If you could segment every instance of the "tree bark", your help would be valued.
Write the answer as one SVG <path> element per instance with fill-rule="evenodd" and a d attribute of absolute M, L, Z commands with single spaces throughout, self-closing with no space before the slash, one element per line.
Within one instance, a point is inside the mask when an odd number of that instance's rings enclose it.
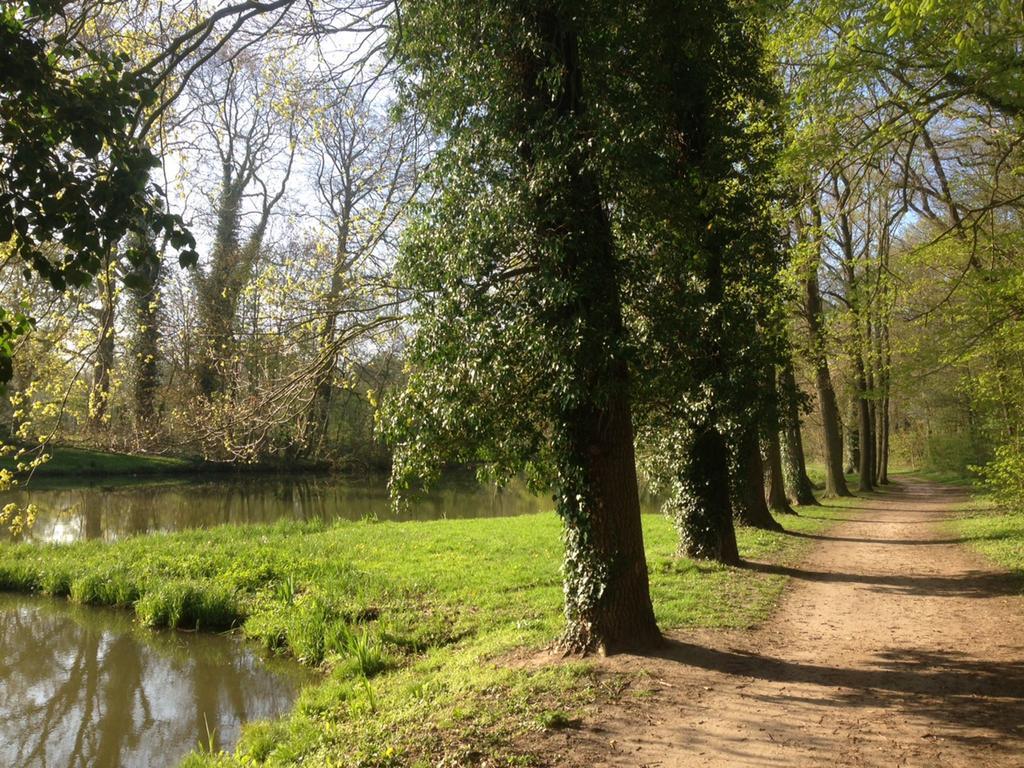
<path fill-rule="evenodd" d="M 864 362 L 862 354 L 858 351 L 854 356 L 857 397 L 856 403 L 858 416 L 858 440 L 859 454 L 858 459 L 859 487 L 860 491 L 869 491 L 874 489 L 874 480 L 873 438 Z"/>
<path fill-rule="evenodd" d="M 790 505 L 786 491 L 782 461 L 779 434 L 776 430 L 772 430 L 766 440 L 766 461 L 768 473 L 768 491 L 767 496 L 769 509 L 775 513 L 796 514 L 794 509 Z"/>
<path fill-rule="evenodd" d="M 594 492 L 594 511 L 588 523 L 592 546 L 607 575 L 604 590 L 583 621 L 587 622 L 589 639 L 582 647 L 595 649 L 607 654 L 651 646 L 662 641 L 656 625 L 649 590 L 648 572 L 644 547 L 636 470 L 632 416 L 627 390 L 624 386 L 623 393 L 593 415 L 587 469 Z M 569 630 L 579 631 L 581 626 Z"/>
<path fill-rule="evenodd" d="M 890 405 L 888 395 L 884 394 L 879 405 L 880 417 L 878 441 L 877 474 L 877 481 L 879 485 L 888 484 L 889 442 L 890 419 L 889 410 Z"/>
<path fill-rule="evenodd" d="M 567 627 L 562 645 L 575 653 L 597 650 L 607 653 L 644 648 L 661 642 L 650 598 L 636 472 L 629 372 L 623 356 L 624 335 L 618 268 L 611 225 L 603 204 L 598 180 L 582 151 L 565 156 L 566 181 L 556 206 L 542 194 L 536 201 L 540 231 L 559 240 L 560 259 L 553 268 L 562 283 L 576 288 L 572 299 L 543 311 L 554 332 L 571 328 L 583 338 L 571 351 L 579 397 L 555 415 L 565 432 L 555 436 L 560 484 L 559 510 L 565 525 L 566 557 L 564 571 Z M 580 133 L 580 146 L 584 146 L 583 78 L 574 19 L 557 5 L 538 10 L 532 19 L 541 47 L 523 45 L 519 68 L 525 104 L 524 117 L 553 115 L 561 129 Z M 548 78 L 553 70 L 560 75 L 556 97 L 552 100 Z M 526 143 L 519 147 L 526 164 L 533 164 L 532 149 Z M 529 135 L 534 126 L 523 125 L 522 135 Z"/>
<path fill-rule="evenodd" d="M 729 458 L 726 442 L 715 425 L 708 425 L 697 432 L 688 450 L 688 460 L 681 481 L 686 494 L 687 509 L 681 510 L 678 516 L 682 551 L 689 557 L 712 560 L 734 565 L 740 562 L 733 520 L 732 502 L 730 496 Z"/>
<path fill-rule="evenodd" d="M 134 381 L 133 386 L 134 418 L 137 434 L 145 436 L 154 430 L 156 418 L 156 400 L 159 384 L 160 295 L 159 290 L 161 267 L 159 257 L 153 244 L 146 236 L 138 235 L 134 237 L 134 245 L 137 250 L 133 272 L 134 280 L 130 281 L 129 290 L 134 320 L 132 351 L 134 362 Z"/>
<path fill-rule="evenodd" d="M 808 274 L 805 283 L 805 311 L 810 333 L 811 351 L 825 447 L 826 480 L 825 497 L 850 496 L 843 471 L 843 448 L 841 426 L 835 392 L 832 383 L 827 359 L 823 323 L 823 314 L 816 268 Z"/>
<path fill-rule="evenodd" d="M 850 475 L 858 470 L 860 459 L 860 429 L 858 403 L 858 398 L 852 397 L 849 402 L 848 426 L 845 433 L 846 437 L 846 459 L 845 472 Z"/>
<path fill-rule="evenodd" d="M 765 459 L 768 480 L 767 493 L 768 508 L 774 513 L 795 514 L 788 500 L 785 487 L 779 434 L 781 428 L 779 394 L 774 366 L 769 366 L 767 373 L 767 384 L 769 391 L 769 409 L 765 442 Z"/>
<path fill-rule="evenodd" d="M 783 531 L 782 527 L 772 516 L 766 503 L 764 477 L 764 468 L 761 456 L 757 430 L 752 428 L 740 443 L 736 466 L 736 503 L 734 512 L 737 520 L 741 524 L 766 530 Z"/>
<path fill-rule="evenodd" d="M 879 334 L 879 358 L 881 369 L 879 373 L 881 393 L 879 408 L 880 421 L 878 427 L 877 480 L 879 484 L 888 484 L 889 445 L 890 431 L 890 385 L 891 353 L 889 347 L 889 337 L 888 314 L 883 319 L 882 327 Z"/>
<path fill-rule="evenodd" d="M 780 392 L 782 396 L 782 419 L 784 475 L 788 495 L 793 502 L 799 505 L 820 505 L 814 494 L 814 486 L 807 474 L 802 439 L 798 398 L 798 390 L 791 360 L 787 359 L 780 371 Z"/>
<path fill-rule="evenodd" d="M 90 395 L 89 419 L 94 427 L 99 427 L 103 422 L 109 410 L 111 379 L 111 372 L 114 366 L 115 348 L 114 325 L 115 315 L 114 278 L 112 264 L 108 263 L 99 283 L 101 307 L 99 313 L 99 324 L 92 384 Z"/>

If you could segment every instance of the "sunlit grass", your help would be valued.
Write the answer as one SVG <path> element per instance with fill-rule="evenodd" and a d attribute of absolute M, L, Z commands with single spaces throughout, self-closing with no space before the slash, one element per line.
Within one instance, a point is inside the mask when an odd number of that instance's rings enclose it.
<path fill-rule="evenodd" d="M 569 718 L 597 694 L 598 681 L 587 661 L 526 667 L 509 662 L 510 655 L 529 654 L 552 643 L 561 631 L 560 524 L 553 514 L 512 518 L 422 522 L 342 522 L 332 525 L 296 523 L 147 535 L 114 543 L 85 542 L 68 545 L 0 544 L 0 588 L 64 596 L 81 603 L 131 606 L 139 621 L 151 626 L 214 630 L 235 626 L 270 651 L 287 654 L 324 670 L 323 678 L 303 691 L 291 716 L 280 722 L 250 725 L 234 755 L 196 754 L 187 765 L 383 765 L 434 764 L 441 754 L 458 764 L 468 746 L 499 764 L 520 764 L 511 745 L 517 733 L 545 726 L 545 713 L 558 712 Z M 785 584 L 785 576 L 676 558 L 677 536 L 668 519 L 647 514 L 644 524 L 655 610 L 662 628 L 751 626 L 769 615 Z M 738 536 L 744 557 L 781 563 L 796 560 L 812 540 L 806 537 L 741 529 Z M 840 507 L 814 507 L 781 519 L 786 528 L 805 534 L 821 530 Z"/>
<path fill-rule="evenodd" d="M 1024 592 L 1024 510 L 1005 511 L 983 495 L 979 495 L 961 505 L 957 516 L 948 524 L 955 535 L 963 539 L 974 549 L 1005 569 L 1015 572 L 1022 577 L 1022 592 Z"/>

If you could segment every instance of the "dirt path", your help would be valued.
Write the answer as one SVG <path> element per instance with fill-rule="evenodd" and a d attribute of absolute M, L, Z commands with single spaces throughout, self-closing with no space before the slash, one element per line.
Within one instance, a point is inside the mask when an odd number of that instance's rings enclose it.
<path fill-rule="evenodd" d="M 801 567 L 781 570 L 795 577 L 773 619 L 755 632 L 678 633 L 659 657 L 615 657 L 608 664 L 649 673 L 650 697 L 638 698 L 629 691 L 588 719 L 581 730 L 547 737 L 555 765 L 604 766 L 955 766 L 1024 766 L 1024 605 L 1018 583 L 943 533 L 938 524 L 963 497 L 945 487 L 906 479 L 883 494 L 857 501 L 841 523 L 825 533 Z"/>

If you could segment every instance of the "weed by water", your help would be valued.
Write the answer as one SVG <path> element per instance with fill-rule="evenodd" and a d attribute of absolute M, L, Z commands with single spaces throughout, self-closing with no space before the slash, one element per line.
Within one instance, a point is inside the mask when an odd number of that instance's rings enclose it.
<path fill-rule="evenodd" d="M 161 585 L 141 597 L 134 606 L 141 623 L 157 628 L 162 627 L 188 629 L 201 629 L 214 631 L 233 628 L 241 623 L 243 617 L 235 594 L 232 590 L 216 585 L 207 585 L 178 581 L 172 581 Z"/>

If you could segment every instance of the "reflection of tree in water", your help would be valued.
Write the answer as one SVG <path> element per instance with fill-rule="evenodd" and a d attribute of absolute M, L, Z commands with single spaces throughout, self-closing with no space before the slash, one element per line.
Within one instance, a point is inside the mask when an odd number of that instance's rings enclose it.
<path fill-rule="evenodd" d="M 228 638 L 182 636 L 174 633 L 151 633 L 134 626 L 126 613 L 77 608 L 51 602 L 0 598 L 0 641 L 5 652 L 0 656 L 0 764 L 40 768 L 119 765 L 172 766 L 206 737 L 207 723 L 222 746 L 236 740 L 241 720 L 278 716 L 290 706 L 299 681 L 292 667 L 285 676 L 272 673 L 241 645 Z"/>
<path fill-rule="evenodd" d="M 12 499 L 21 504 L 36 503 L 41 514 L 29 538 L 50 541 L 101 538 L 108 540 L 155 530 L 171 531 L 243 523 L 269 523 L 282 520 L 397 519 L 389 499 L 386 484 L 382 479 L 347 479 L 308 477 L 241 478 L 210 481 L 185 480 L 157 485 L 149 484 L 114 488 L 92 487 L 57 490 L 34 490 Z M 446 518 L 493 517 L 548 511 L 550 501 L 530 494 L 522 483 L 513 483 L 501 490 L 458 480 L 439 484 L 429 492 L 414 496 L 398 519 L 424 520 Z"/>

